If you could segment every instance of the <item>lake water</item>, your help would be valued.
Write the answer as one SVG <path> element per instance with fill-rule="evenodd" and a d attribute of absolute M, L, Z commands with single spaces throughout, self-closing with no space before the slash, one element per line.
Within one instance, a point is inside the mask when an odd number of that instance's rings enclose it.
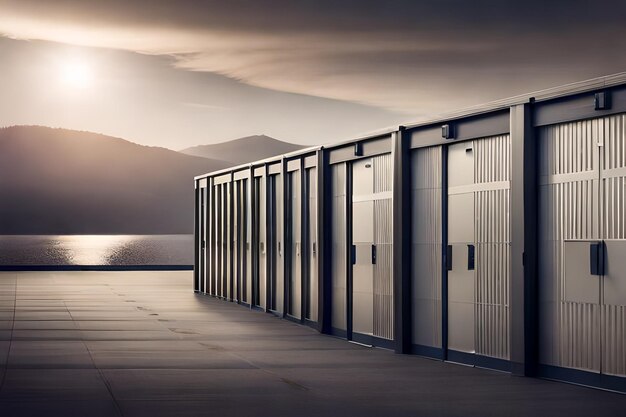
<path fill-rule="evenodd" d="M 0 235 L 0 265 L 155 265 L 193 265 L 193 235 L 10 235 Z"/>

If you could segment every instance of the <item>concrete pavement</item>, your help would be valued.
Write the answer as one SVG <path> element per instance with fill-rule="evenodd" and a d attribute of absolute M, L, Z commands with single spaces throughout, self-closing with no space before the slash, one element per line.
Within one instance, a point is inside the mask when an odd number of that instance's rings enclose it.
<path fill-rule="evenodd" d="M 508 416 L 626 416 L 626 396 L 555 382 L 521 377 L 364 347 L 318 333 L 305 327 L 227 302 L 192 294 L 192 272 L 0 272 L 0 416 L 361 416 Z"/>

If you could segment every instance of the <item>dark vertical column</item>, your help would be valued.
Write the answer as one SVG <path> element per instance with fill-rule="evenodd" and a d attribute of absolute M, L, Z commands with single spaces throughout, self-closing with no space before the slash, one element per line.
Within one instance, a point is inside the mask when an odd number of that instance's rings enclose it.
<path fill-rule="evenodd" d="M 213 184 L 213 178 L 209 178 L 207 186 L 210 198 L 208 203 L 209 215 L 208 223 L 210 226 L 209 230 L 210 232 L 209 236 L 210 268 L 208 277 L 209 281 L 208 292 L 212 295 L 216 295 L 215 274 L 215 267 L 216 263 L 215 254 L 215 235 L 216 231 L 215 210 L 215 192 Z"/>
<path fill-rule="evenodd" d="M 447 361 L 448 337 L 448 261 L 448 248 L 448 146 L 442 146 L 441 153 L 442 162 L 441 171 L 441 207 L 442 213 L 441 217 L 442 247 L 441 246 L 442 254 L 441 258 L 442 262 L 441 268 L 442 274 L 441 291 L 442 325 L 442 359 Z"/>
<path fill-rule="evenodd" d="M 197 292 L 199 291 L 199 266 L 200 254 L 199 231 L 199 184 L 198 180 L 194 180 L 194 291 Z"/>
<path fill-rule="evenodd" d="M 199 241 L 200 239 L 199 246 L 200 252 L 199 256 L 198 281 L 197 290 L 202 293 L 205 292 L 204 279 L 206 272 L 206 227 L 205 214 L 206 206 L 205 202 L 206 198 L 206 188 L 202 188 L 201 183 L 198 190 L 199 192 Z"/>
<path fill-rule="evenodd" d="M 353 214 L 352 210 L 353 198 L 353 167 L 351 162 L 346 163 L 346 179 L 345 183 L 346 191 L 345 207 L 346 213 L 346 248 L 346 291 L 346 331 L 348 340 L 352 340 L 353 324 L 353 266 L 354 262 L 352 246 L 353 246 Z"/>
<path fill-rule="evenodd" d="M 272 192 L 270 188 L 269 170 L 267 162 L 264 167 L 264 175 L 262 181 L 265 181 L 265 240 L 266 261 L 265 264 L 266 290 L 265 311 L 269 311 L 271 306 L 272 283 L 272 279 L 271 277 L 273 266 L 272 267 L 273 259 L 274 242 L 275 236 L 270 236 L 271 230 L 271 221 L 272 223 L 270 208 L 271 207 L 270 196 Z"/>
<path fill-rule="evenodd" d="M 231 172 L 229 182 L 227 183 L 228 195 L 228 210 L 227 233 L 228 257 L 227 261 L 228 265 L 228 273 L 229 281 L 227 285 L 229 285 L 229 300 L 231 301 L 235 299 L 234 290 L 234 281 L 235 275 L 233 254 L 234 250 L 234 241 L 233 243 L 234 235 L 233 225 L 234 213 L 234 185 L 233 176 Z"/>
<path fill-rule="evenodd" d="M 282 188 L 281 198 L 282 196 L 282 203 L 277 201 L 277 207 L 282 205 L 282 235 L 280 238 L 280 247 L 279 256 L 282 255 L 283 275 L 282 273 L 283 285 L 283 294 L 277 294 L 277 298 L 282 296 L 283 302 L 282 317 L 287 317 L 288 308 L 290 284 L 289 260 L 290 254 L 287 243 L 289 240 L 290 222 L 288 216 L 289 195 L 287 161 L 283 156 L 281 163 L 281 181 L 280 185 Z"/>
<path fill-rule="evenodd" d="M 250 232 L 251 236 L 250 249 L 250 266 L 251 264 L 250 276 L 251 296 L 249 302 L 251 307 L 258 305 L 259 301 L 256 296 L 259 283 L 259 270 L 258 259 L 259 255 L 258 238 L 258 208 L 258 193 L 256 181 L 254 174 L 254 167 L 251 165 L 249 174 L 250 178 L 249 188 L 250 192 L 249 196 L 250 200 L 250 222 L 251 228 Z"/>
<path fill-rule="evenodd" d="M 331 214 L 332 216 L 332 199 L 330 195 L 332 190 L 330 170 L 327 151 L 323 148 L 317 151 L 317 213 L 318 217 L 317 222 L 317 242 L 318 298 L 318 330 L 323 333 L 327 334 L 331 333 L 332 305 L 332 274 L 331 267 L 332 245 Z"/>
<path fill-rule="evenodd" d="M 307 311 L 306 307 L 308 303 L 307 298 L 309 295 L 309 284 L 308 251 L 308 226 L 308 193 L 306 189 L 306 182 L 307 174 L 305 168 L 305 157 L 303 156 L 300 160 L 300 220 L 300 262 L 301 273 L 300 276 L 301 282 L 300 286 L 301 290 L 300 296 L 301 300 L 300 304 L 301 308 L 300 314 L 301 322 L 305 322 Z"/>
<path fill-rule="evenodd" d="M 243 202 L 242 213 L 242 241 L 241 245 L 242 251 L 242 301 L 250 305 L 250 301 L 248 298 L 249 273 L 250 273 L 248 266 L 249 264 L 248 260 L 251 255 L 250 246 L 248 239 L 249 209 L 248 211 L 250 195 L 249 187 L 252 177 L 249 180 L 243 179 L 242 188 L 242 198 Z"/>
<path fill-rule="evenodd" d="M 510 336 L 512 373 L 516 375 L 534 375 L 537 361 L 537 249 L 537 177 L 536 145 L 532 125 L 532 110 L 530 104 L 522 104 L 511 107 L 511 156 L 511 265 L 510 302 Z"/>
<path fill-rule="evenodd" d="M 394 133 L 392 137 L 393 181 L 393 195 L 392 204 L 393 220 L 393 230 L 392 269 L 393 284 L 395 353 L 410 353 L 411 349 L 412 330 L 411 315 L 411 261 L 410 257 L 411 203 L 409 142 L 405 135 L 405 130 L 402 125 L 398 132 Z"/>

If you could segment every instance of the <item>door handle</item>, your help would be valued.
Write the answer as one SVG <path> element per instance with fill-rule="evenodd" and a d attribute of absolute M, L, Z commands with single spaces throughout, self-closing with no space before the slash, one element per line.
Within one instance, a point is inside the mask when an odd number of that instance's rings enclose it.
<path fill-rule="evenodd" d="M 351 251 L 352 265 L 355 265 L 356 263 L 356 245 L 353 244 L 351 248 Z"/>
<path fill-rule="evenodd" d="M 605 274 L 605 244 L 602 240 L 601 242 L 593 243 L 590 246 L 590 274 L 598 276 Z"/>
<path fill-rule="evenodd" d="M 446 259 L 445 261 L 446 265 L 446 269 L 447 271 L 451 271 L 452 269 L 452 256 L 453 250 L 452 245 L 447 245 L 446 252 Z"/>
<path fill-rule="evenodd" d="M 467 245 L 468 249 L 468 270 L 474 270 L 475 268 L 475 247 L 472 243 Z"/>
<path fill-rule="evenodd" d="M 376 264 L 377 256 L 377 254 L 376 245 L 371 244 L 371 256 L 372 264 Z"/>

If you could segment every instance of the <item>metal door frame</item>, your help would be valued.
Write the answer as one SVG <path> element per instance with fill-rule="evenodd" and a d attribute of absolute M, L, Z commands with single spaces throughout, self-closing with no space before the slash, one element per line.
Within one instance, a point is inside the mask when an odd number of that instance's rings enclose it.
<path fill-rule="evenodd" d="M 266 311 L 277 312 L 278 300 L 279 295 L 277 291 L 278 277 L 279 250 L 276 246 L 277 242 L 280 244 L 277 221 L 278 213 L 277 185 L 278 186 L 277 174 L 272 174 L 266 176 L 266 266 L 267 270 L 266 275 Z"/>

